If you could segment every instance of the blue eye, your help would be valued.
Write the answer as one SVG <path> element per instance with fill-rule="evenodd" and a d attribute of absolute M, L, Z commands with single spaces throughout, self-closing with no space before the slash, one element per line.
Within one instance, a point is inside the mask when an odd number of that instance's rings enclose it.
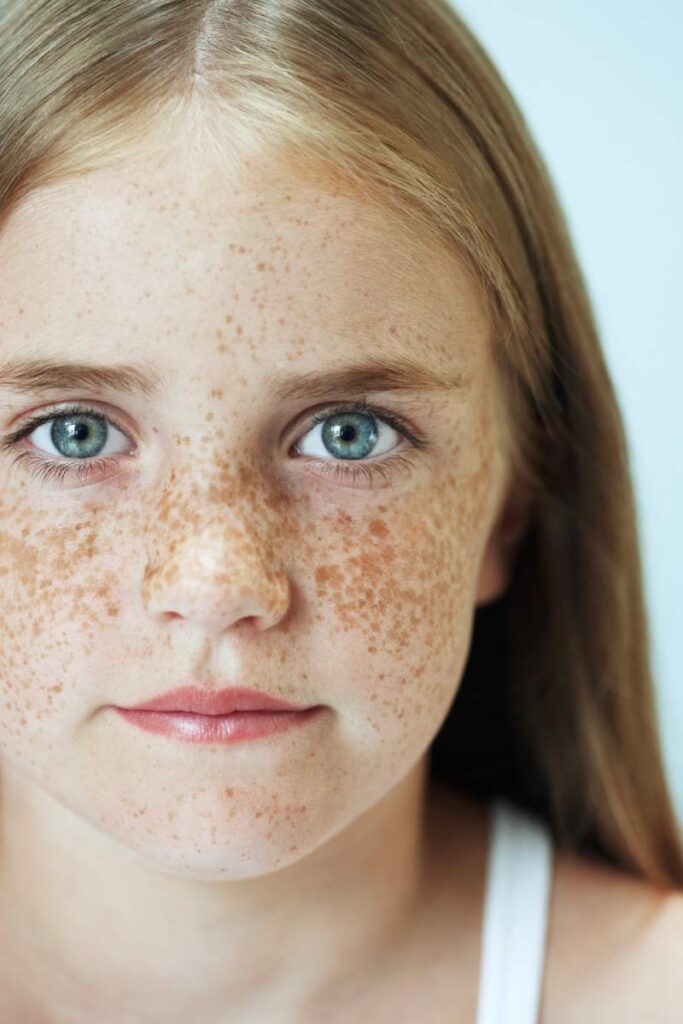
<path fill-rule="evenodd" d="M 380 424 L 388 425 L 391 433 L 400 434 L 409 440 L 409 448 L 414 450 L 426 447 L 427 442 L 419 436 L 396 414 L 370 405 L 363 400 L 338 405 L 320 412 L 314 417 L 307 433 L 312 433 L 319 425 L 323 429 L 317 432 L 317 451 L 303 450 L 301 440 L 294 448 L 299 454 L 320 457 L 322 473 L 333 475 L 335 479 L 356 481 L 362 476 L 371 481 L 378 472 L 387 480 L 400 463 L 404 468 L 412 465 L 410 458 L 403 450 L 387 459 L 378 460 L 373 457 L 393 449 L 390 438 L 386 439 L 386 430 L 382 430 Z M 371 461 L 360 462 L 371 457 Z"/>
<path fill-rule="evenodd" d="M 98 458 L 111 442 L 112 429 L 127 442 L 129 437 L 98 409 L 77 405 L 59 411 L 34 417 L 18 430 L 0 441 L 0 451 L 8 451 L 17 447 L 22 440 L 35 432 L 38 442 L 53 448 L 55 452 L 48 452 L 77 462 L 55 462 L 42 458 L 32 450 L 26 449 L 17 456 L 15 463 L 25 463 L 32 473 L 44 479 L 55 479 L 61 482 L 66 476 L 75 475 L 79 480 L 90 479 L 93 473 L 110 468 L 112 456 L 126 453 L 126 447 L 104 451 L 108 458 Z"/>
<path fill-rule="evenodd" d="M 112 430 L 122 434 L 104 415 L 82 411 L 76 413 L 64 414 L 44 420 L 31 430 L 38 435 L 33 443 L 51 444 L 57 451 L 47 454 L 56 454 L 64 457 L 82 459 L 101 455 L 111 439 Z M 105 454 L 116 454 L 110 451 Z"/>
<path fill-rule="evenodd" d="M 301 442 L 296 449 L 302 454 L 320 456 L 328 454 L 344 459 L 355 460 L 386 452 L 386 445 L 379 451 L 375 450 L 381 431 L 379 425 L 381 421 L 370 413 L 349 410 L 341 412 L 327 413 L 316 418 L 311 433 L 318 431 L 318 448 L 325 450 L 306 451 L 301 448 Z M 392 432 L 396 433 L 393 427 L 389 427 Z M 318 426 L 323 429 L 317 431 Z"/>

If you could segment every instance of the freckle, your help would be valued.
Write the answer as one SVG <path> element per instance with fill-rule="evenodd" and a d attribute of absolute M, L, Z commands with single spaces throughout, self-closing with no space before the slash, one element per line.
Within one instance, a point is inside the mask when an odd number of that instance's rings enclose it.
<path fill-rule="evenodd" d="M 232 797 L 234 792 L 233 788 L 229 787 L 225 787 L 225 793 L 228 797 Z"/>
<path fill-rule="evenodd" d="M 216 330 L 216 337 L 220 339 L 224 337 L 224 333 L 223 330 L 219 328 L 219 329 Z"/>
<path fill-rule="evenodd" d="M 231 323 L 233 318 L 232 317 L 231 315 L 226 315 L 225 318 L 225 323 L 227 324 Z"/>
<path fill-rule="evenodd" d="M 257 270 L 262 271 L 266 269 L 266 263 L 263 261 L 259 261 L 257 264 Z"/>
<path fill-rule="evenodd" d="M 315 571 L 314 575 L 317 582 L 324 586 L 330 583 L 337 585 L 341 584 L 343 580 L 341 570 L 335 566 L 319 566 Z"/>
<path fill-rule="evenodd" d="M 236 327 L 236 331 L 237 335 L 242 335 L 243 331 L 243 329 L 241 325 L 239 325 Z"/>
<path fill-rule="evenodd" d="M 373 535 L 384 538 L 388 536 L 389 530 L 386 524 L 379 520 L 374 519 L 370 521 L 368 528 Z"/>
<path fill-rule="evenodd" d="M 228 350 L 228 346 L 224 343 L 222 343 L 217 346 L 217 351 L 222 354 L 225 354 Z"/>
<path fill-rule="evenodd" d="M 19 307 L 17 311 L 19 315 L 23 315 L 24 313 L 24 309 L 23 307 Z"/>

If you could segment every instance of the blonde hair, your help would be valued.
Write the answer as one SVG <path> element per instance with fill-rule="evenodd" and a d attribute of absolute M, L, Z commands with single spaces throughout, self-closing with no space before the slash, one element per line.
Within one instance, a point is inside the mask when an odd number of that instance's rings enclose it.
<path fill-rule="evenodd" d="M 546 817 L 558 845 L 591 852 L 660 886 L 683 888 L 683 849 L 665 778 L 656 717 L 635 505 L 622 418 L 601 349 L 587 292 L 548 172 L 513 98 L 486 53 L 445 0 L 110 0 L 9 0 L 0 15 L 0 224 L 29 192 L 69 176 L 128 161 L 181 124 L 228 161 L 249 149 L 272 151 L 303 177 L 325 167 L 341 182 L 445 242 L 475 276 L 493 324 L 496 361 L 509 420 L 509 458 L 518 486 L 532 501 L 532 521 L 518 549 L 511 583 L 505 596 L 476 612 L 471 648 L 458 696 L 433 746 L 431 769 L 479 798 L 502 794 Z"/>

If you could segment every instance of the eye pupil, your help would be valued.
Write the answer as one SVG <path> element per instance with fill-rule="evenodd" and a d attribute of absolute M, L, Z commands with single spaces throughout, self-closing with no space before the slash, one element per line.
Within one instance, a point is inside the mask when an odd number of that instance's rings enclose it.
<path fill-rule="evenodd" d="M 83 423 L 79 423 L 73 424 L 67 425 L 65 432 L 71 437 L 77 440 L 83 440 L 88 436 L 89 430 Z"/>
<path fill-rule="evenodd" d="M 336 429 L 337 433 L 341 440 L 345 441 L 349 441 L 353 440 L 356 435 L 356 431 L 355 428 L 348 424 Z"/>

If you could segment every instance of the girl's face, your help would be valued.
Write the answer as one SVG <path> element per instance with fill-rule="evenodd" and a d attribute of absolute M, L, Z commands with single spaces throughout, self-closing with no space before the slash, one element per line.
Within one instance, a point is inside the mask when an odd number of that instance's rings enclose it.
<path fill-rule="evenodd" d="M 94 827 L 166 871 L 227 879 L 254 876 L 299 860 L 371 808 L 421 761 L 454 700 L 467 656 L 476 604 L 496 597 L 505 585 L 494 534 L 505 490 L 488 323 L 473 285 L 449 253 L 434 241 L 421 241 L 364 201 L 285 176 L 274 161 L 253 162 L 229 181 L 217 164 L 176 153 L 126 170 L 102 170 L 37 191 L 15 211 L 0 234 L 0 574 L 0 751 L 4 761 Z M 173 687 L 193 684 L 211 690 L 244 685 L 302 705 L 324 705 L 323 713 L 297 729 L 242 743 L 207 746 L 142 732 L 112 709 L 140 704 Z M 395 391 L 379 380 L 279 395 L 275 386 L 307 374 L 312 379 L 362 362 L 393 363 L 403 359 L 434 375 L 461 380 L 461 387 Z M 157 381 L 157 390 L 84 379 L 77 383 L 55 369 L 22 386 L 16 371 L 34 361 L 115 367 L 137 364 Z M 334 407 L 362 398 L 373 408 L 341 417 Z M 7 439 L 37 415 L 47 420 L 10 446 Z"/>

